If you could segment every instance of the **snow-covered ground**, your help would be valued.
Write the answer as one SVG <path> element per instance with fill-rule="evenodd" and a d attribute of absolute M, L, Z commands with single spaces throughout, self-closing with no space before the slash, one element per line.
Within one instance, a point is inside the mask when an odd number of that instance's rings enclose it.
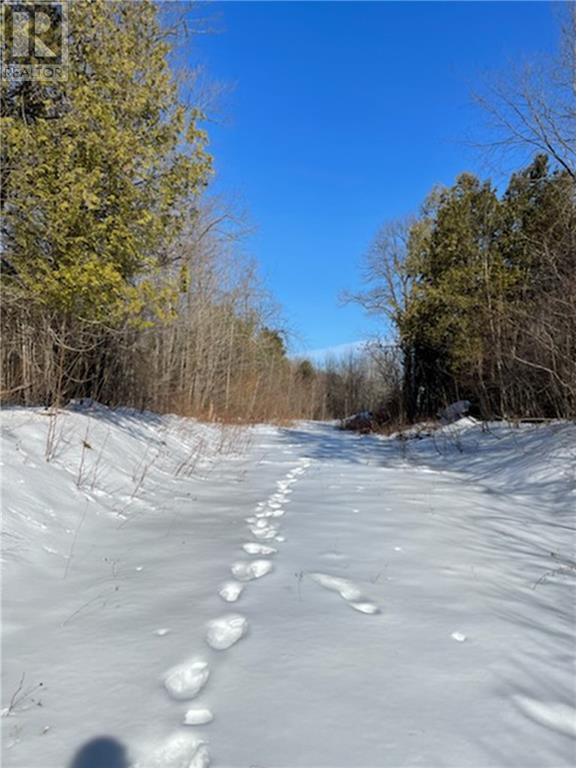
<path fill-rule="evenodd" d="M 482 428 L 467 419 L 421 440 L 382 439 L 341 433 L 325 423 L 243 430 L 201 425 L 189 420 L 97 408 L 48 415 L 37 409 L 9 409 L 3 413 L 2 487 L 3 515 L 3 766 L 14 768 L 198 768 L 209 765 L 231 768 L 522 767 L 547 768 L 576 765 L 575 583 L 576 425 Z"/>

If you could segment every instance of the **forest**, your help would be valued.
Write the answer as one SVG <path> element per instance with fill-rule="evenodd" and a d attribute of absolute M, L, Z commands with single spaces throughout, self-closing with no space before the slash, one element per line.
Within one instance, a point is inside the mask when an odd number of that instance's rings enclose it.
<path fill-rule="evenodd" d="M 321 365 L 288 356 L 285 323 L 243 247 L 247 226 L 232 204 L 211 192 L 214 169 L 207 129 L 209 109 L 195 72 L 173 67 L 170 56 L 181 30 L 167 24 L 155 2 L 95 2 L 70 5 L 69 73 L 65 82 L 2 81 L 2 91 L 2 402 L 57 407 L 76 397 L 214 420 L 249 421 L 342 418 L 360 409 L 379 411 L 387 423 L 432 417 L 451 400 L 468 399 L 483 418 L 574 418 L 576 412 L 576 23 L 573 8 L 563 15 L 562 44 L 554 61 L 492 90 L 483 105 L 498 133 L 491 146 L 527 159 L 503 184 L 463 172 L 451 187 L 434 187 L 415 215 L 383 224 L 364 260 L 365 289 L 347 296 L 394 329 L 393 343 L 372 342 L 362 353 Z"/>

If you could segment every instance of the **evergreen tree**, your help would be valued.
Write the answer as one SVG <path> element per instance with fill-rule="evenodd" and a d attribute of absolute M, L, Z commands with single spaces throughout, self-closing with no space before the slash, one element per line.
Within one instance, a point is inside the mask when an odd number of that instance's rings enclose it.
<path fill-rule="evenodd" d="M 154 2 L 137 2 L 78 1 L 70 4 L 68 81 L 52 85 L 30 82 L 3 83 L 2 113 L 4 185 L 2 194 L 4 291 L 42 307 L 58 316 L 114 325 L 128 316 L 141 316 L 145 307 L 159 313 L 165 311 L 173 286 L 159 285 L 157 278 L 161 252 L 178 229 L 188 200 L 205 185 L 211 162 L 205 151 L 206 136 L 198 126 L 200 114 L 183 106 L 167 62 L 170 46 L 158 20 Z"/>
<path fill-rule="evenodd" d="M 386 281 L 383 287 L 377 283 L 361 298 L 369 308 L 374 307 L 374 297 L 388 297 L 389 306 L 385 314 L 395 321 L 404 358 L 404 406 L 409 418 L 433 415 L 451 400 L 470 399 L 484 415 L 573 415 L 576 408 L 576 192 L 572 176 L 563 169 L 551 170 L 546 156 L 540 155 L 525 169 L 513 175 L 501 199 L 491 185 L 468 174 L 461 175 L 450 189 L 435 189 L 423 206 L 421 217 L 412 224 L 405 258 L 393 261 L 399 278 L 388 276 L 389 262 L 379 269 L 372 264 L 372 275 Z M 409 287 L 403 303 L 398 302 L 389 287 L 395 281 Z"/>

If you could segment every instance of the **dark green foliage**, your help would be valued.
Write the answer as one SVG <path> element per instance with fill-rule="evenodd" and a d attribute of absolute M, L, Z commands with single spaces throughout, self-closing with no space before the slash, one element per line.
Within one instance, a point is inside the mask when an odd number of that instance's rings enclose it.
<path fill-rule="evenodd" d="M 576 252 L 575 248 L 576 212 L 574 179 L 564 170 L 550 170 L 546 156 L 537 156 L 529 167 L 513 176 L 501 199 L 489 182 L 482 182 L 467 173 L 459 177 L 453 188 L 437 191 L 424 207 L 422 218 L 412 226 L 412 235 L 403 268 L 411 280 L 411 290 L 397 323 L 405 359 L 405 395 L 410 416 L 430 415 L 450 400 L 465 398 L 473 400 L 485 415 L 567 415 L 576 413 Z"/>

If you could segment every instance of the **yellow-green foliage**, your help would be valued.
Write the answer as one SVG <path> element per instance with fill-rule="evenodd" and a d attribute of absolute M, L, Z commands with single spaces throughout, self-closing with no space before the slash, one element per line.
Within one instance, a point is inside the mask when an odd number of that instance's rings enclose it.
<path fill-rule="evenodd" d="M 187 205 L 205 184 L 210 172 L 210 157 L 205 153 L 206 136 L 197 124 L 202 115 L 182 105 L 167 61 L 170 45 L 159 23 L 155 4 L 146 0 L 140 2 L 76 1 L 70 4 L 70 62 L 68 82 L 49 86 L 43 83 L 4 83 L 2 95 L 4 259 L 10 275 L 4 286 L 65 315 L 111 324 L 126 318 L 170 311 L 170 299 L 177 286 L 158 286 L 158 253 L 178 230 Z"/>

